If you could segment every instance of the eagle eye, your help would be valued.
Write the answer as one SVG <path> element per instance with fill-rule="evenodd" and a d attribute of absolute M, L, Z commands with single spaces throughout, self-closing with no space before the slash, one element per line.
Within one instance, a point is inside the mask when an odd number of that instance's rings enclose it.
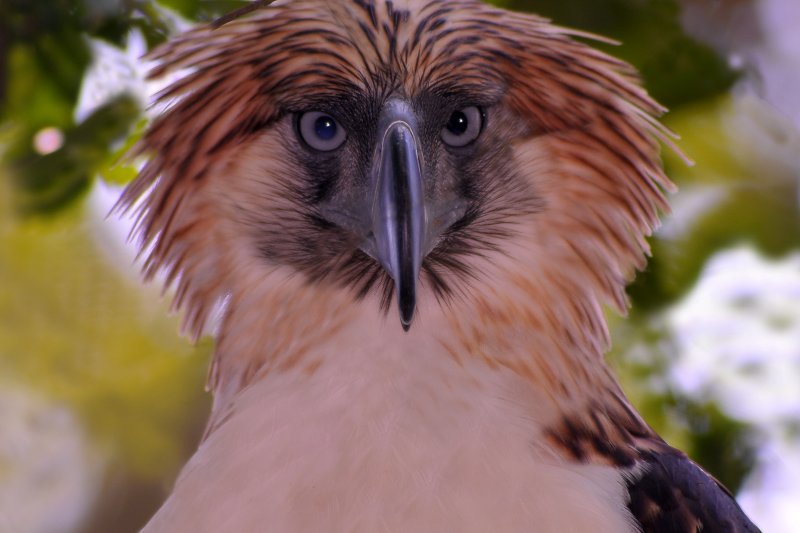
<path fill-rule="evenodd" d="M 313 111 L 300 114 L 298 122 L 298 128 L 299 134 L 302 139 L 307 145 L 316 150 L 323 152 L 327 152 L 332 151 L 340 147 L 345 141 L 347 136 L 346 132 L 332 116 L 322 112 Z"/>
<path fill-rule="evenodd" d="M 474 106 L 470 106 L 465 108 L 454 111 L 451 115 L 447 123 L 441 133 L 442 140 L 448 145 L 452 147 L 462 147 L 474 141 L 480 134 L 483 128 L 484 115 L 482 110 L 478 107 Z"/>

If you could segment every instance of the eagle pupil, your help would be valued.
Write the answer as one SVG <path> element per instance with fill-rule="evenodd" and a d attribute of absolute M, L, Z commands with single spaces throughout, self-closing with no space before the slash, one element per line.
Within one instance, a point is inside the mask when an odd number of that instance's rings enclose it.
<path fill-rule="evenodd" d="M 447 130 L 456 135 L 462 135 L 466 133 L 468 129 L 469 125 L 469 121 L 465 113 L 461 111 L 455 111 L 451 116 L 447 125 Z"/>
<path fill-rule="evenodd" d="M 335 137 L 338 129 L 335 121 L 330 116 L 321 116 L 315 121 L 314 128 L 315 133 L 320 140 L 330 140 Z"/>

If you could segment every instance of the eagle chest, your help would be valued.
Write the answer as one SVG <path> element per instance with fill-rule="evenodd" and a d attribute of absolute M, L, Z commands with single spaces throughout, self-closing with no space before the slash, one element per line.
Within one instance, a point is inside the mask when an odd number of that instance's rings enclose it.
<path fill-rule="evenodd" d="M 416 532 L 499 532 L 632 531 L 621 475 L 611 467 L 567 464 L 549 452 L 545 442 L 538 442 L 538 420 L 546 415 L 534 408 L 536 397 L 514 397 L 515 383 L 496 378 L 476 385 L 472 380 L 444 385 L 434 369 L 423 379 L 391 379 L 392 372 L 382 372 L 386 379 L 345 379 L 343 375 L 326 375 L 323 368 L 311 379 L 279 376 L 256 383 L 236 400 L 184 470 L 169 501 L 146 531 L 180 531 L 373 532 L 377 531 Z"/>

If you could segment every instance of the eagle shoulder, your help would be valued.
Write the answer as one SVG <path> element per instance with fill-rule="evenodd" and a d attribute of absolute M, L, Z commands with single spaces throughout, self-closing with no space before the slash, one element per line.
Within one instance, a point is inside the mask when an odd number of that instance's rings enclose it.
<path fill-rule="evenodd" d="M 643 455 L 634 472 L 625 478 L 630 499 L 628 508 L 644 533 L 760 533 L 759 529 L 751 522 L 725 487 L 680 451 L 670 448 L 663 451 L 651 451 Z"/>

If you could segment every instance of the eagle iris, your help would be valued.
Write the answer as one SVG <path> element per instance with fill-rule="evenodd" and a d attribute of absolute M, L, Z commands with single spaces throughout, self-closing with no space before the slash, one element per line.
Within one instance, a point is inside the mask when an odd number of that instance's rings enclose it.
<path fill-rule="evenodd" d="M 300 114 L 298 121 L 298 132 L 300 137 L 308 146 L 317 151 L 326 152 L 334 150 L 340 147 L 346 139 L 346 132 L 338 123 L 335 118 L 325 113 L 316 111 Z"/>
<path fill-rule="evenodd" d="M 474 141 L 480 134 L 483 128 L 484 114 L 482 110 L 475 106 L 470 106 L 454 111 L 451 115 L 447 123 L 441 133 L 442 140 L 448 145 L 452 147 L 462 147 L 467 145 Z"/>

